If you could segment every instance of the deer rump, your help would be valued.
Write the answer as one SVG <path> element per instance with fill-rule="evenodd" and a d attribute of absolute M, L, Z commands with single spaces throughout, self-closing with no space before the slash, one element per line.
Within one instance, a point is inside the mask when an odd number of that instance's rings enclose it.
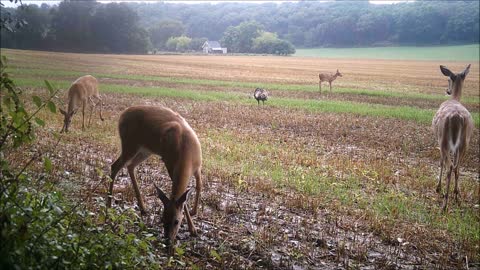
<path fill-rule="evenodd" d="M 434 123 L 435 131 L 436 136 L 441 149 L 447 149 L 444 153 L 444 157 L 448 163 L 453 165 L 453 168 L 457 168 L 459 159 L 462 158 L 459 153 L 465 153 L 464 149 L 468 146 L 468 138 L 472 137 L 468 135 L 467 121 L 473 121 L 469 113 L 458 102 L 448 101 L 441 105 L 441 107 L 437 114 L 437 122 Z M 445 118 L 440 116 L 445 115 Z"/>

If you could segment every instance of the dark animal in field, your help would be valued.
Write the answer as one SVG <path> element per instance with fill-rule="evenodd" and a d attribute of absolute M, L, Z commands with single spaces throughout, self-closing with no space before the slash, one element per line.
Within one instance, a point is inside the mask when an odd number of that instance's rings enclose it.
<path fill-rule="evenodd" d="M 259 102 L 262 101 L 263 106 L 264 104 L 264 103 L 268 98 L 268 92 L 264 89 L 260 88 L 256 88 L 253 95 L 256 100 L 257 100 L 259 106 Z"/>
<path fill-rule="evenodd" d="M 474 125 L 472 117 L 468 110 L 460 103 L 461 95 L 464 81 L 470 69 L 470 65 L 461 73 L 455 74 L 444 66 L 440 66 L 441 71 L 444 75 L 449 77 L 449 86 L 446 94 L 451 95 L 451 99 L 446 101 L 441 104 L 432 121 L 432 128 L 439 145 L 441 157 L 440 162 L 440 174 L 436 190 L 439 194 L 441 191 L 441 182 L 443 174 L 443 170 L 445 166 L 448 170 L 446 181 L 446 190 L 442 210 L 445 211 L 448 203 L 449 189 L 452 172 L 455 172 L 455 182 L 454 193 L 455 199 L 458 203 L 459 190 L 458 186 L 459 168 L 467 151 L 473 131 Z"/>
<path fill-rule="evenodd" d="M 332 83 L 338 76 L 342 77 L 342 75 L 339 71 L 338 68 L 336 72 L 336 73 L 332 75 L 331 74 L 327 74 L 321 73 L 319 75 L 319 90 L 321 94 L 321 83 L 325 81 L 326 81 L 329 83 L 330 89 L 330 93 L 332 89 Z"/>

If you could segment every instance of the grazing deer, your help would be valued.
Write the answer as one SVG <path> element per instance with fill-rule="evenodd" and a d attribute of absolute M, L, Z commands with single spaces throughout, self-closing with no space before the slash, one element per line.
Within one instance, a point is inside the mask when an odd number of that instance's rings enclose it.
<path fill-rule="evenodd" d="M 172 194 L 170 200 L 161 189 L 155 186 L 159 197 L 164 206 L 162 218 L 164 233 L 168 245 L 170 254 L 173 250 L 173 243 L 185 213 L 191 235 L 197 234 L 190 215 L 196 215 L 202 186 L 201 173 L 202 157 L 200 143 L 196 134 L 183 117 L 168 108 L 153 106 L 135 106 L 127 109 L 121 114 L 118 126 L 122 151 L 120 157 L 111 165 L 111 179 L 107 201 L 107 207 L 111 206 L 114 181 L 118 171 L 126 165 L 130 176 L 138 203 L 142 214 L 146 214 L 145 206 L 135 176 L 135 167 L 144 161 L 152 154 L 157 154 L 162 158 L 172 182 Z M 196 180 L 196 196 L 193 211 L 189 213 L 186 202 L 190 189 L 186 189 L 193 174 Z"/>
<path fill-rule="evenodd" d="M 262 101 L 263 106 L 264 104 L 264 100 L 265 102 L 268 98 L 268 92 L 264 89 L 260 88 L 256 88 L 253 95 L 256 100 L 257 100 L 259 106 L 259 101 Z"/>
<path fill-rule="evenodd" d="M 325 81 L 326 81 L 329 83 L 330 89 L 330 93 L 332 89 L 332 83 L 338 76 L 342 77 L 342 75 L 339 71 L 338 68 L 336 72 L 334 75 L 328 74 L 322 74 L 324 73 L 319 74 L 319 90 L 321 94 L 321 83 Z"/>
<path fill-rule="evenodd" d="M 64 124 L 61 131 L 62 134 L 64 130 L 67 134 L 73 116 L 77 111 L 79 106 L 83 107 L 82 108 L 82 129 L 85 129 L 85 108 L 88 102 L 91 102 L 92 107 L 91 108 L 88 126 L 90 123 L 93 111 L 97 104 L 94 103 L 93 98 L 97 99 L 100 104 L 100 119 L 104 121 L 102 114 L 102 100 L 100 97 L 98 90 L 98 82 L 96 78 L 90 75 L 86 75 L 79 78 L 73 82 L 68 91 L 68 105 L 67 112 L 62 109 L 59 110 L 64 116 Z"/>
<path fill-rule="evenodd" d="M 455 173 L 455 182 L 454 193 L 455 199 L 458 203 L 459 190 L 458 187 L 459 169 L 468 147 L 474 126 L 472 118 L 469 112 L 460 102 L 462 91 L 464 81 L 470 69 L 470 65 L 461 73 L 455 74 L 443 65 L 440 66 L 441 71 L 444 75 L 449 77 L 449 87 L 446 94 L 452 95 L 451 99 L 446 101 L 441 104 L 432 121 L 432 128 L 440 147 L 440 175 L 436 190 L 439 194 L 441 191 L 441 183 L 444 166 L 448 168 L 446 183 L 446 191 L 442 208 L 442 212 L 446 210 L 448 201 L 450 183 L 452 171 Z"/>

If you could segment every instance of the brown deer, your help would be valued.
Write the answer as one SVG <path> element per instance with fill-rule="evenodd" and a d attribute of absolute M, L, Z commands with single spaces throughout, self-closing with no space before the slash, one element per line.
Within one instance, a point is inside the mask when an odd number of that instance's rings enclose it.
<path fill-rule="evenodd" d="M 158 195 L 164 206 L 162 218 L 164 233 L 171 254 L 173 250 L 173 243 L 183 219 L 184 213 L 187 219 L 189 230 L 192 235 L 197 234 L 190 215 L 196 215 L 202 186 L 201 173 L 202 157 L 200 143 L 196 134 L 183 117 L 168 108 L 153 106 L 135 106 L 127 109 L 120 116 L 118 128 L 121 141 L 121 156 L 111 165 L 111 179 L 107 201 L 107 207 L 111 207 L 114 181 L 118 171 L 126 165 L 129 173 L 141 213 L 146 214 L 145 206 L 135 176 L 135 167 L 144 161 L 152 154 L 159 155 L 164 162 L 172 182 L 172 194 L 170 200 L 160 188 L 156 187 Z M 186 189 L 193 174 L 196 180 L 196 196 L 193 211 L 189 213 L 186 202 L 190 189 Z"/>
<path fill-rule="evenodd" d="M 336 72 L 334 75 L 329 74 L 325 74 L 321 73 L 319 75 L 319 90 L 321 94 L 321 83 L 325 81 L 326 81 L 329 83 L 330 89 L 330 93 L 332 89 L 332 83 L 338 76 L 342 77 L 342 75 L 339 71 L 338 68 Z"/>
<path fill-rule="evenodd" d="M 92 103 L 91 104 L 91 108 L 89 120 L 88 125 L 90 125 L 92 115 L 94 108 L 100 102 L 100 119 L 104 121 L 102 114 L 102 100 L 100 97 L 98 89 L 98 82 L 96 78 L 90 75 L 86 75 L 79 78 L 73 82 L 68 91 L 68 105 L 67 112 L 62 109 L 59 110 L 64 116 L 64 123 L 61 132 L 61 134 L 64 130 L 67 134 L 73 116 L 81 105 L 82 111 L 82 129 L 85 130 L 85 108 L 88 102 Z M 98 100 L 97 104 L 94 103 L 93 98 Z"/>
<path fill-rule="evenodd" d="M 445 165 L 448 170 L 446 181 L 446 191 L 443 202 L 442 211 L 446 210 L 448 202 L 449 190 L 452 171 L 455 173 L 455 182 L 454 193 L 455 199 L 458 203 L 459 189 L 458 190 L 459 167 L 467 151 L 474 127 L 473 120 L 469 112 L 460 102 L 464 80 L 469 72 L 470 65 L 461 73 L 455 74 L 443 65 L 440 66 L 441 71 L 444 75 L 449 77 L 449 87 L 446 94 L 452 95 L 451 99 L 446 101 L 441 104 L 432 121 L 432 128 L 440 147 L 440 174 L 436 190 L 439 194 L 441 191 L 441 182 Z"/>

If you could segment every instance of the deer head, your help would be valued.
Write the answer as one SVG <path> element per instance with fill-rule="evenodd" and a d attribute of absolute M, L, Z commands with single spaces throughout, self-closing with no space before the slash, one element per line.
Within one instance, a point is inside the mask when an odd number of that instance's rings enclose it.
<path fill-rule="evenodd" d="M 335 75 L 338 76 L 342 77 L 342 75 L 339 71 L 338 68 Z"/>
<path fill-rule="evenodd" d="M 179 199 L 175 200 L 174 199 L 170 200 L 165 194 L 162 190 L 155 185 L 156 191 L 157 189 L 157 194 L 164 206 L 162 217 L 162 221 L 164 229 L 164 236 L 167 242 L 167 246 L 169 250 L 169 253 L 173 253 L 173 245 L 175 241 L 176 236 L 182 222 L 184 216 L 183 211 L 184 203 L 186 202 L 189 193 L 191 189 L 187 189 L 180 197 Z"/>
<path fill-rule="evenodd" d="M 453 98 L 456 99 L 460 100 L 461 92 L 463 85 L 463 83 L 468 73 L 471 65 L 469 64 L 463 72 L 456 74 L 455 74 L 446 67 L 442 65 L 440 65 L 441 72 L 446 76 L 449 77 L 448 81 L 449 83 L 447 91 L 446 89 L 446 94 L 448 95 L 452 95 Z"/>
<path fill-rule="evenodd" d="M 59 109 L 60 113 L 64 115 L 64 124 L 61 131 L 59 132 L 63 133 L 65 131 L 67 133 L 68 133 L 68 129 L 71 123 L 72 117 L 75 113 L 76 111 L 67 112 L 62 109 Z"/>

